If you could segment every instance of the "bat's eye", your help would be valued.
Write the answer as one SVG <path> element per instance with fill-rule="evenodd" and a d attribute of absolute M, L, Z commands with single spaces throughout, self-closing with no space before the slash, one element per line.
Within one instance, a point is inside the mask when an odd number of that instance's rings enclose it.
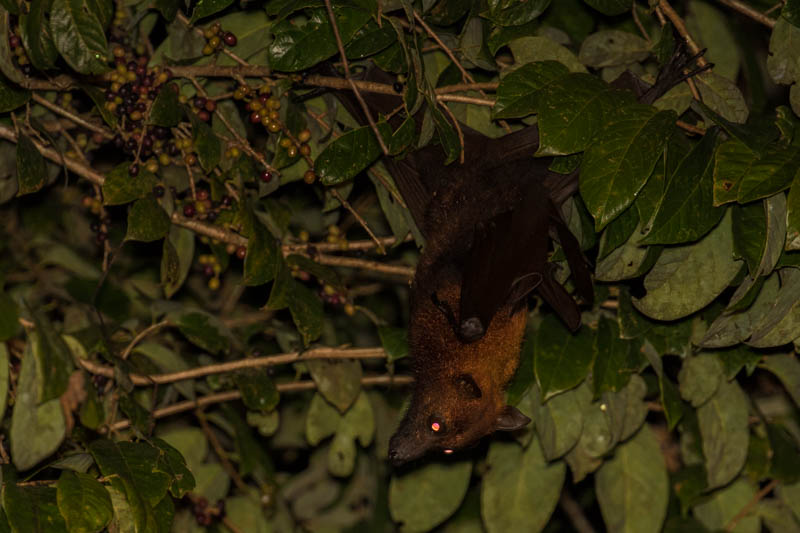
<path fill-rule="evenodd" d="M 443 452 L 444 454 L 449 455 L 453 453 L 453 449 L 444 449 Z"/>
<path fill-rule="evenodd" d="M 429 420 L 429 427 L 432 432 L 438 434 L 444 434 L 446 431 L 446 427 L 444 423 L 440 418 L 436 416 L 432 416 Z"/>

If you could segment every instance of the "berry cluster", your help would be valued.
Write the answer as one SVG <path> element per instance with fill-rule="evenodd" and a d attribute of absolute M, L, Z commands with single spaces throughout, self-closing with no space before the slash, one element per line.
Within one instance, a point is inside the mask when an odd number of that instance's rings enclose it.
<path fill-rule="evenodd" d="M 90 224 L 91 231 L 95 233 L 95 239 L 98 244 L 104 243 L 108 238 L 108 232 L 111 222 L 110 217 L 104 213 L 102 203 L 99 198 L 93 197 L 88 195 L 83 197 L 82 201 L 82 205 L 92 213 L 96 218 Z"/>
<path fill-rule="evenodd" d="M 207 285 L 210 290 L 214 291 L 220 288 L 220 275 L 222 271 L 222 267 L 214 254 L 202 254 L 198 256 L 198 260 L 202 273 L 207 279 Z"/>
<path fill-rule="evenodd" d="M 12 61 L 15 65 L 24 75 L 29 76 L 32 72 L 32 66 L 19 36 L 14 33 L 10 33 L 8 40 L 8 42 L 10 49 L 13 54 Z"/>
<path fill-rule="evenodd" d="M 212 525 L 213 521 L 220 518 L 225 515 L 225 504 L 224 500 L 218 500 L 215 506 L 211 507 L 209 506 L 208 501 L 205 497 L 194 497 L 192 500 L 192 510 L 198 525 L 204 526 L 208 526 Z"/>
<path fill-rule="evenodd" d="M 238 40 L 235 34 L 229 31 L 223 31 L 219 22 L 216 22 L 204 30 L 204 36 L 206 40 L 206 44 L 202 50 L 203 55 L 210 55 L 223 49 L 223 46 L 233 47 L 237 45 Z"/>

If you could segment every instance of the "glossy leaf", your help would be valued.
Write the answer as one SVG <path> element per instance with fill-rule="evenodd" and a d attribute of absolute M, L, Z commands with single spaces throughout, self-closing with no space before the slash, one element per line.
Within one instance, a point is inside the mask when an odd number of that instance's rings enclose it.
<path fill-rule="evenodd" d="M 512 441 L 496 441 L 491 444 L 487 457 L 489 470 L 482 480 L 481 493 L 481 510 L 485 525 L 488 532 L 524 531 L 537 532 L 542 530 L 547 523 L 557 504 L 564 483 L 566 467 L 562 461 L 548 463 L 543 454 L 538 440 L 534 438 L 525 448 Z M 535 506 L 530 505 L 531 501 L 536 502 Z"/>
<path fill-rule="evenodd" d="M 197 155 L 197 159 L 202 167 L 207 173 L 219 164 L 222 154 L 222 149 L 221 142 L 219 138 L 208 124 L 202 121 L 194 114 L 190 113 L 190 117 L 192 124 L 192 146 Z"/>
<path fill-rule="evenodd" d="M 584 382 L 580 386 L 554 396 L 545 402 L 540 402 L 539 391 L 531 390 L 533 410 L 532 416 L 545 458 L 549 461 L 559 458 L 568 452 L 578 441 L 583 429 L 583 414 L 587 409 L 591 400 L 591 391 L 588 383 Z"/>
<path fill-rule="evenodd" d="M 680 384 L 679 388 L 681 396 L 694 407 L 699 407 L 711 398 L 717 391 L 724 378 L 722 365 L 716 354 L 708 353 L 700 353 L 684 362 L 678 377 Z"/>
<path fill-rule="evenodd" d="M 635 307 L 646 315 L 659 320 L 672 320 L 686 316 L 704 307 L 720 294 L 740 269 L 741 265 L 732 258 L 733 249 L 731 231 L 731 217 L 726 213 L 720 224 L 698 242 L 688 245 L 665 249 L 643 282 L 647 293 L 644 297 L 633 301 Z"/>
<path fill-rule="evenodd" d="M 596 398 L 604 391 L 619 391 L 627 384 L 631 373 L 637 370 L 637 359 L 632 341 L 620 338 L 619 329 L 616 322 L 606 319 L 601 319 L 594 342 L 595 357 L 593 371 L 593 391 Z"/>
<path fill-rule="evenodd" d="M 177 125 L 183 117 L 183 107 L 180 103 L 177 91 L 173 90 L 174 84 L 163 85 L 151 106 L 149 118 L 150 123 L 162 127 L 172 127 Z"/>
<path fill-rule="evenodd" d="M 190 22 L 194 23 L 203 18 L 210 16 L 223 10 L 231 4 L 234 0 L 199 0 L 195 5 Z"/>
<path fill-rule="evenodd" d="M 558 79 L 546 86 L 539 103 L 540 146 L 537 155 L 565 155 L 578 152 L 586 149 L 605 125 L 606 115 L 615 107 L 614 99 L 607 85 L 592 75 L 575 73 Z"/>
<path fill-rule="evenodd" d="M 537 333 L 534 361 L 534 372 L 544 400 L 564 391 L 573 388 L 582 382 L 590 370 L 594 356 L 592 349 L 592 337 L 584 327 L 575 334 L 571 334 L 559 319 L 553 315 L 548 315 L 543 321 Z"/>
<path fill-rule="evenodd" d="M 746 172 L 742 169 L 743 177 L 739 185 L 738 196 L 738 202 L 745 203 L 769 196 L 788 188 L 797 173 L 800 162 L 800 147 L 776 147 L 767 150 L 764 156 L 753 163 Z"/>
<path fill-rule="evenodd" d="M 608 532 L 660 532 L 665 517 L 669 494 L 666 467 L 659 442 L 649 426 L 643 426 L 633 438 L 616 448 L 613 458 L 605 462 L 597 473 L 595 483 L 597 498 Z"/>
<path fill-rule="evenodd" d="M 664 415 L 667 421 L 668 428 L 671 432 L 684 415 L 684 408 L 680 398 L 678 387 L 666 376 L 662 375 L 659 379 L 660 396 L 661 404 L 664 410 Z"/>
<path fill-rule="evenodd" d="M 308 68 L 334 55 L 338 50 L 327 12 L 324 8 L 316 8 L 307 11 L 308 17 L 304 25 L 300 25 L 288 20 L 282 20 L 271 29 L 275 37 L 269 47 L 269 60 L 272 68 L 286 72 L 294 72 Z M 346 6 L 335 8 L 338 29 L 343 43 L 347 44 L 357 31 L 371 19 L 368 11 L 355 7 Z"/>
<path fill-rule="evenodd" d="M 334 185 L 350 180 L 376 160 L 381 153 L 381 149 L 371 127 L 365 126 L 344 134 L 330 144 L 320 153 L 315 162 L 315 170 L 322 182 L 327 185 Z M 381 122 L 378 127 L 384 139 L 389 139 L 391 135 L 391 129 L 386 122 Z"/>
<path fill-rule="evenodd" d="M 387 361 L 392 362 L 407 356 L 409 351 L 406 329 L 388 326 L 379 326 L 378 331 L 382 346 L 387 353 Z"/>
<path fill-rule="evenodd" d="M 706 72 L 698 75 L 693 78 L 703 102 L 726 119 L 735 123 L 746 123 L 749 111 L 742 94 L 734 82 L 714 72 Z"/>
<path fill-rule="evenodd" d="M 243 284 L 250 286 L 261 285 L 273 280 L 281 267 L 283 262 L 278 250 L 275 240 L 268 230 L 260 222 L 253 222 L 252 230 L 248 240 L 248 249 L 244 261 Z"/>
<path fill-rule="evenodd" d="M 215 354 L 227 350 L 229 343 L 229 333 L 226 327 L 216 317 L 201 311 L 197 310 L 195 311 L 179 312 L 169 315 L 170 322 L 176 324 L 181 332 L 190 342 L 203 349 Z"/>
<path fill-rule="evenodd" d="M 52 32 L 55 46 L 62 56 L 73 69 L 82 74 L 101 74 L 108 70 L 106 64 L 107 60 L 108 44 L 105 34 L 105 29 L 98 16 L 83 0 L 53 0 L 50 15 L 50 25 Z"/>
<path fill-rule="evenodd" d="M 503 0 L 488 0 L 488 10 L 481 15 L 500 26 L 519 26 L 528 23 L 541 15 L 547 8 L 552 0 L 541 0 L 510 2 Z"/>
<path fill-rule="evenodd" d="M 233 377 L 236 384 L 237 388 L 242 394 L 242 401 L 248 409 L 259 411 L 271 411 L 276 407 L 279 401 L 279 393 L 266 367 L 262 367 L 239 372 L 235 373 Z"/>
<path fill-rule="evenodd" d="M 390 480 L 389 489 L 389 508 L 392 520 L 402 523 L 401 532 L 411 533 L 428 531 L 444 521 L 456 511 L 461 503 L 467 490 L 472 470 L 472 463 L 469 461 L 445 462 L 431 462 L 401 474 L 395 473 Z"/>
<path fill-rule="evenodd" d="M 562 64 L 555 61 L 544 61 L 525 64 L 504 77 L 498 86 L 496 102 L 492 110 L 494 118 L 512 118 L 523 117 L 538 111 L 541 96 L 546 86 L 551 83 L 568 74 L 568 69 Z"/>
<path fill-rule="evenodd" d="M 630 105 L 620 109 L 598 134 L 600 141 L 589 147 L 583 159 L 580 181 L 581 194 L 595 220 L 596 231 L 600 230 L 631 204 L 648 179 L 672 132 L 675 115 L 671 112 L 658 112 L 650 106 Z"/>
<path fill-rule="evenodd" d="M 29 343 L 33 349 L 33 356 L 37 362 L 37 378 L 38 390 L 37 401 L 40 403 L 59 398 L 68 389 L 69 376 L 74 367 L 71 352 L 65 341 L 45 314 L 39 310 L 29 310 L 36 329 L 29 334 Z"/>
<path fill-rule="evenodd" d="M 584 0 L 589 6 L 606 15 L 618 15 L 630 10 L 632 2 L 629 0 Z"/>
<path fill-rule="evenodd" d="M 161 273 L 161 281 L 165 297 L 170 298 L 180 289 L 189 274 L 195 249 L 195 236 L 190 230 L 172 225 L 169 231 L 169 235 L 164 241 L 162 254 Z"/>
<path fill-rule="evenodd" d="M 38 69 L 43 71 L 53 68 L 58 57 L 58 51 L 55 45 L 49 21 L 46 16 L 49 12 L 52 2 L 45 0 L 32 0 L 28 14 L 20 16 L 21 37 L 32 64 Z"/>
<path fill-rule="evenodd" d="M 669 181 L 662 201 L 650 225 L 650 231 L 643 239 L 643 244 L 675 244 L 694 241 L 702 237 L 716 225 L 724 214 L 725 209 L 711 207 L 713 191 L 713 174 L 714 152 L 718 142 L 717 129 L 706 133 L 701 140 L 682 161 Z"/>
<path fill-rule="evenodd" d="M 776 83 L 789 85 L 796 81 L 800 78 L 800 63 L 795 52 L 800 41 L 800 28 L 792 24 L 783 17 L 779 17 L 776 22 L 771 34 L 769 44 L 769 52 L 766 65 L 768 73 Z"/>
<path fill-rule="evenodd" d="M 723 381 L 713 396 L 697 410 L 698 423 L 702 437 L 702 444 L 709 488 L 715 488 L 727 484 L 738 475 L 744 464 L 747 454 L 749 434 L 748 425 L 748 400 L 737 384 Z"/>

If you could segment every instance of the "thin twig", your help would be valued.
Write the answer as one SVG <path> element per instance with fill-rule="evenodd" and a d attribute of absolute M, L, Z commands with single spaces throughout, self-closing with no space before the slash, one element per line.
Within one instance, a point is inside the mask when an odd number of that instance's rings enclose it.
<path fill-rule="evenodd" d="M 493 107 L 495 104 L 494 100 L 487 98 L 467 97 L 469 96 L 445 94 L 446 95 L 436 95 L 436 100 L 439 102 L 455 102 L 478 105 L 489 107 Z"/>
<path fill-rule="evenodd" d="M 370 126 L 379 144 L 384 155 L 389 156 L 389 150 L 383 140 L 366 102 L 360 92 L 357 85 L 353 82 L 347 59 L 337 23 L 330 0 L 325 0 L 326 9 L 330 20 L 337 46 L 341 59 L 346 79 L 356 98 L 359 102 Z"/>
<path fill-rule="evenodd" d="M 474 84 L 475 80 L 461 64 L 455 56 L 453 52 L 449 49 L 433 30 L 426 24 L 421 16 L 414 10 L 414 18 L 422 27 L 425 31 L 440 47 L 461 72 L 464 82 Z M 511 129 L 505 121 L 498 121 L 507 133 L 511 133 Z M 478 92 L 485 97 L 487 96 L 484 91 L 480 90 Z"/>
<path fill-rule="evenodd" d="M 33 92 L 32 97 L 34 101 L 56 113 L 93 132 L 98 133 L 109 139 L 115 136 L 106 128 L 88 121 L 77 115 L 55 104 Z"/>
<path fill-rule="evenodd" d="M 688 132 L 699 135 L 705 135 L 706 131 L 705 129 L 685 122 L 680 120 L 676 120 L 676 125 L 682 129 Z"/>
<path fill-rule="evenodd" d="M 226 451 L 222 446 L 213 430 L 208 423 L 205 414 L 200 407 L 195 410 L 195 416 L 200 424 L 202 430 L 215 452 L 223 468 L 228 474 L 242 493 L 249 493 L 249 488 L 231 462 Z"/>
<path fill-rule="evenodd" d="M 335 188 L 330 188 L 329 190 L 334 197 L 348 210 L 359 223 L 376 245 L 379 251 L 383 256 L 387 253 L 381 242 L 369 227 L 365 220 Z"/>
<path fill-rule="evenodd" d="M 651 43 L 651 39 L 649 34 L 639 18 L 638 13 L 638 7 L 635 1 L 632 6 L 632 17 L 634 21 L 640 32 L 645 39 L 649 46 Z"/>
<path fill-rule="evenodd" d="M 774 28 L 777 21 L 743 3 L 738 0 L 717 0 L 721 3 L 754 20 L 770 28 Z"/>
<path fill-rule="evenodd" d="M 337 348 L 318 348 L 304 352 L 294 352 L 244 359 L 198 367 L 183 371 L 161 374 L 144 375 L 140 374 L 130 374 L 129 378 L 135 386 L 147 386 L 159 384 L 167 384 L 190 379 L 195 379 L 211 375 L 226 373 L 249 368 L 260 368 L 315 359 L 368 359 L 383 358 L 387 355 L 382 348 L 341 349 Z M 87 359 L 81 359 L 80 364 L 90 373 L 113 379 L 115 371 L 113 367 L 96 363 Z"/>
<path fill-rule="evenodd" d="M 320 254 L 313 257 L 314 261 L 324 265 L 346 267 L 374 271 L 390 275 L 397 276 L 410 280 L 414 274 L 414 269 L 410 267 L 391 265 L 379 262 L 366 260 L 358 258 L 333 256 Z"/>
<path fill-rule="evenodd" d="M 158 419 L 205 406 L 223 402 L 236 400 L 241 398 L 241 393 L 237 390 L 203 396 L 196 400 L 192 400 L 176 403 L 167 407 L 154 410 L 151 415 L 152 419 Z M 368 376 L 361 379 L 362 386 L 378 386 L 382 385 L 393 386 L 404 386 L 413 383 L 413 377 L 401 375 L 396 376 L 386 375 L 379 376 Z M 317 386 L 312 380 L 287 383 L 276 384 L 277 390 L 283 393 L 310 390 L 314 390 Z M 108 431 L 118 431 L 128 428 L 130 424 L 130 420 L 121 420 L 108 427 Z"/>
<path fill-rule="evenodd" d="M 692 55 L 696 55 L 700 53 L 701 50 L 688 31 L 684 22 L 667 0 L 659 0 L 659 7 L 675 27 L 678 32 L 685 41 Z M 698 57 L 696 62 L 699 67 L 705 67 L 708 63 L 703 56 Z"/>
<path fill-rule="evenodd" d="M 774 489 L 778 484 L 778 480 L 772 479 L 768 484 L 752 497 L 752 499 L 725 525 L 725 531 L 729 532 L 734 530 L 737 524 L 751 512 L 754 506 Z"/>
<path fill-rule="evenodd" d="M 132 340 L 126 347 L 121 355 L 122 360 L 127 359 L 130 354 L 137 344 L 142 340 L 148 335 L 170 324 L 165 320 L 160 322 L 153 324 L 149 326 L 136 335 Z"/>

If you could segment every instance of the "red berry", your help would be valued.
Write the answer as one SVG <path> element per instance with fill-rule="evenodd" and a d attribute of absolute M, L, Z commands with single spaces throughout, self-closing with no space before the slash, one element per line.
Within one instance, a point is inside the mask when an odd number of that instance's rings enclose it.
<path fill-rule="evenodd" d="M 269 183 L 272 179 L 272 174 L 269 170 L 265 170 L 260 173 L 260 178 L 262 182 Z"/>
<path fill-rule="evenodd" d="M 20 37 L 16 35 L 11 35 L 9 38 L 9 44 L 12 49 L 14 49 L 18 47 L 21 43 Z"/>
<path fill-rule="evenodd" d="M 185 217 L 190 218 L 194 216 L 196 212 L 195 206 L 192 204 L 185 204 L 183 208 L 183 213 Z"/>
<path fill-rule="evenodd" d="M 239 246 L 236 250 L 236 255 L 238 259 L 242 260 L 246 257 L 247 250 L 245 246 Z"/>
<path fill-rule="evenodd" d="M 256 124 L 260 122 L 261 120 L 261 114 L 258 112 L 254 112 L 252 113 L 251 113 L 249 118 L 251 123 Z"/>
<path fill-rule="evenodd" d="M 231 32 L 225 32 L 224 36 L 223 37 L 224 42 L 226 45 L 231 47 L 236 46 L 237 42 L 237 37 Z"/>
<path fill-rule="evenodd" d="M 139 164 L 135 163 L 129 166 L 129 175 L 134 177 L 138 175 L 140 170 Z"/>

